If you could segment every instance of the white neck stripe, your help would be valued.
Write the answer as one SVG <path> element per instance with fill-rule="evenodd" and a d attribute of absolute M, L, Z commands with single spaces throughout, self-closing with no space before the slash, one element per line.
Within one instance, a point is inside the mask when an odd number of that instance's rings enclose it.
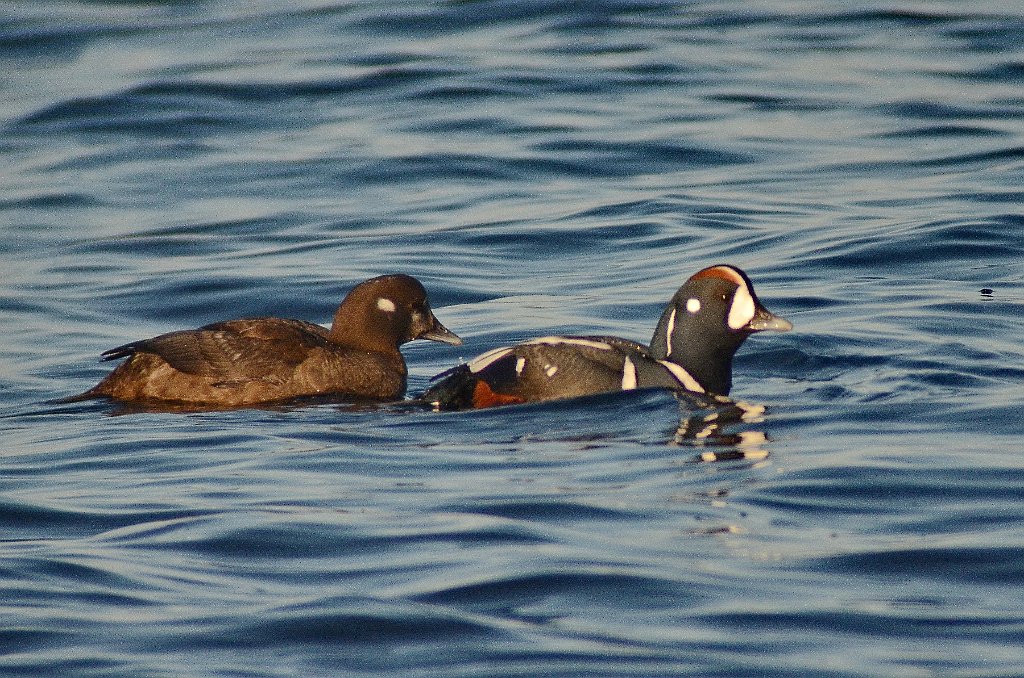
<path fill-rule="evenodd" d="M 656 361 L 667 368 L 680 383 L 686 389 L 693 392 L 704 393 L 705 389 L 681 366 L 670 361 L 662 360 Z"/>
<path fill-rule="evenodd" d="M 673 306 L 668 320 L 666 340 L 666 357 L 671 355 L 673 342 L 673 335 L 675 326 L 676 312 L 675 306 Z"/>

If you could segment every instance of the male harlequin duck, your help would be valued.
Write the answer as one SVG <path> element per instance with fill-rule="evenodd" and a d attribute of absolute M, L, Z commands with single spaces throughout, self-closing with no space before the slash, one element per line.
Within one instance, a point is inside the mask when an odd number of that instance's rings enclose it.
<path fill-rule="evenodd" d="M 106 397 L 125 402 L 169 402 L 203 406 L 237 407 L 314 395 L 335 395 L 392 400 L 405 394 L 407 369 L 398 346 L 418 338 L 459 345 L 463 342 L 433 316 L 423 285 L 411 276 L 398 274 L 369 279 L 352 289 L 338 308 L 330 331 L 316 324 L 299 320 L 275 318 L 255 318 L 219 322 L 193 330 L 177 331 L 114 348 L 103 353 L 104 361 L 129 357 L 95 387 L 67 401 Z"/>
<path fill-rule="evenodd" d="M 605 336 L 560 336 L 544 337 L 510 347 L 497 348 L 434 378 L 441 380 L 426 391 L 420 399 L 440 410 L 466 409 L 576 397 L 612 391 L 654 387 L 727 396 L 731 387 L 732 356 L 751 333 L 768 330 L 789 331 L 793 324 L 769 312 L 759 303 L 747 274 L 732 265 L 716 265 L 697 272 L 680 287 L 664 311 L 654 333 L 650 347 L 621 338 Z"/>

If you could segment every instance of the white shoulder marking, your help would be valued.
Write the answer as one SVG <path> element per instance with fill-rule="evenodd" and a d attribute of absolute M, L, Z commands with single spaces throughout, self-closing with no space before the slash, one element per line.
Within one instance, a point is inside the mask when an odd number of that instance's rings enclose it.
<path fill-rule="evenodd" d="M 734 294 L 727 321 L 730 328 L 734 330 L 739 330 L 748 324 L 754 317 L 756 310 L 754 300 L 747 286 L 744 284 L 739 286 Z"/>
<path fill-rule="evenodd" d="M 508 347 L 500 347 L 484 353 L 471 360 L 467 365 L 472 373 L 476 373 L 481 371 L 486 368 L 491 364 L 512 352 L 512 349 Z"/>
<path fill-rule="evenodd" d="M 688 390 L 693 392 L 704 393 L 705 389 L 681 366 L 672 362 L 664 360 L 659 360 L 658 362 L 669 370 L 682 385 Z"/>
<path fill-rule="evenodd" d="M 526 359 L 523 357 L 518 357 L 515 368 L 517 375 L 521 375 L 525 367 L 526 363 Z"/>
<path fill-rule="evenodd" d="M 381 297 L 377 301 L 377 308 L 382 311 L 387 312 L 392 312 L 396 311 L 396 306 L 394 302 L 390 299 Z"/>
<path fill-rule="evenodd" d="M 624 359 L 623 374 L 621 385 L 622 390 L 631 390 L 637 388 L 637 375 L 636 368 L 633 362 L 628 357 Z"/>
<path fill-rule="evenodd" d="M 524 345 L 549 345 L 553 346 L 560 345 L 569 345 L 584 346 L 597 349 L 606 350 L 610 350 L 612 346 L 604 342 L 597 341 L 579 338 L 555 336 L 547 336 L 523 342 Z"/>
<path fill-rule="evenodd" d="M 666 357 L 672 354 L 673 336 L 675 326 L 676 312 L 676 308 L 673 306 L 671 313 L 668 320 L 666 336 Z"/>

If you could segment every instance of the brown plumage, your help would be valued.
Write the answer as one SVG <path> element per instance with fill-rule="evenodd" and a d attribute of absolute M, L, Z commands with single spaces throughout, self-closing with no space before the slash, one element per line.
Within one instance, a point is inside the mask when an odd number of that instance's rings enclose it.
<path fill-rule="evenodd" d="M 462 341 L 433 317 L 423 285 L 410 276 L 399 274 L 373 278 L 355 287 L 340 304 L 330 330 L 306 321 L 276 318 L 255 318 L 218 322 L 193 330 L 177 331 L 114 348 L 102 354 L 104 360 L 128 358 L 96 386 L 68 401 L 106 397 L 125 402 L 156 402 L 192 404 L 200 406 L 238 407 L 310 396 L 332 395 L 385 400 L 398 398 L 405 394 L 407 371 L 399 346 L 418 338 L 459 345 Z"/>

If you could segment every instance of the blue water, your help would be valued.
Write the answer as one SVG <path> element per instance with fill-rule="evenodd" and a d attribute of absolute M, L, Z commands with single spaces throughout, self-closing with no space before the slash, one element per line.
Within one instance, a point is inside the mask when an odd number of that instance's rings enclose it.
<path fill-rule="evenodd" d="M 139 676 L 1015 676 L 1024 674 L 1024 352 L 1020 338 L 1024 306 L 1024 17 L 1002 2 L 696 2 L 211 2 L 0 3 L 0 446 L 0 672 L 6 675 Z M 419 341 L 405 348 L 414 393 L 434 374 L 495 345 L 549 333 L 609 333 L 647 342 L 663 305 L 691 272 L 724 261 L 746 269 L 766 306 L 795 322 L 791 334 L 752 337 L 737 357 L 733 396 L 766 409 L 763 416 L 733 422 L 703 442 L 676 431 L 694 413 L 667 393 L 645 393 L 472 413 L 328 404 L 192 414 L 126 413 L 105 402 L 52 406 L 45 401 L 85 390 L 111 369 L 97 354 L 127 341 L 232 317 L 275 314 L 326 323 L 350 286 L 376 274 L 401 270 L 424 280 L 439 318 L 467 341 L 461 349 Z M 748 459 L 698 463 L 703 452 Z"/>

